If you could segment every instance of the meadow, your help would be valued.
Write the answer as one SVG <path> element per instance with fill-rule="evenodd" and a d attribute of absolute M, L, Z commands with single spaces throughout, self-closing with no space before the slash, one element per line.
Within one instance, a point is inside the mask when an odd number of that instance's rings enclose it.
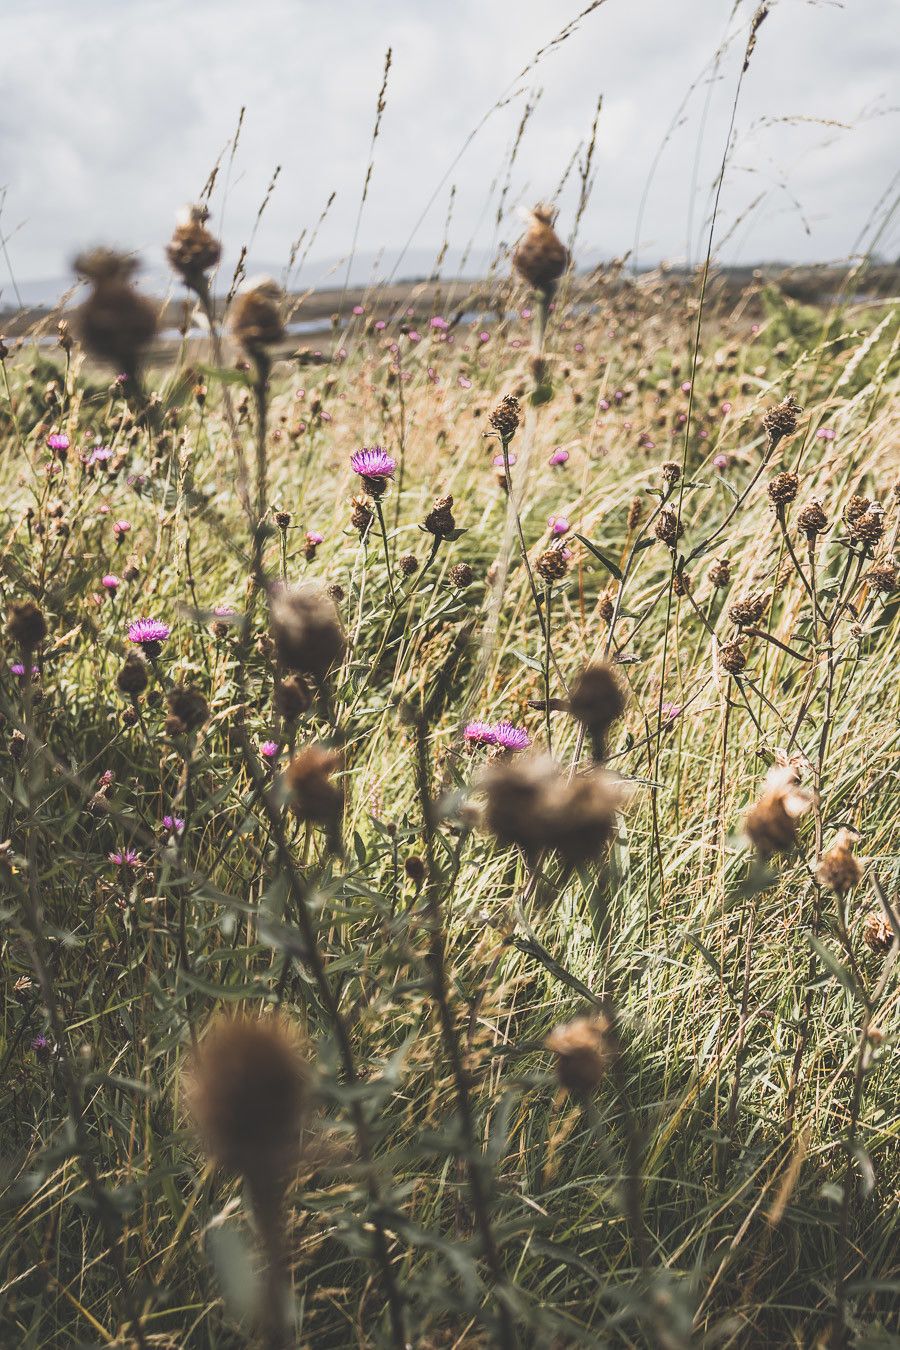
<path fill-rule="evenodd" d="M 23 1347 L 442 1346 L 900 1346 L 897 1074 L 898 847 L 898 340 L 896 305 L 862 299 L 864 269 L 822 305 L 796 303 L 768 280 L 728 294 L 706 267 L 687 277 L 607 267 L 575 282 L 539 218 L 514 268 L 472 294 L 460 282 L 409 290 L 386 319 L 365 299 L 301 349 L 282 332 L 286 306 L 276 287 L 245 285 L 217 309 L 208 280 L 217 246 L 198 211 L 172 237 L 173 281 L 211 323 L 147 362 L 157 317 L 117 254 L 81 259 L 88 296 L 48 345 L 23 336 L 3 345 L 0 387 L 3 655 L 0 677 L 0 882 L 3 917 L 1 1343 Z"/>

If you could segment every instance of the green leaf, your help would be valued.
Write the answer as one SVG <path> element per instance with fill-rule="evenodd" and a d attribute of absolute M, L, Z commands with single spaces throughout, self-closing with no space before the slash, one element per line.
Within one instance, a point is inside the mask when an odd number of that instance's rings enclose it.
<path fill-rule="evenodd" d="M 622 572 L 618 564 L 608 557 L 594 544 L 584 536 L 576 532 L 574 536 L 599 560 L 615 579 L 622 581 Z"/>
<path fill-rule="evenodd" d="M 806 937 L 809 944 L 829 973 L 850 993 L 860 1002 L 865 1002 L 862 992 L 850 970 L 841 963 L 830 949 L 820 940 L 810 932 L 806 932 Z"/>

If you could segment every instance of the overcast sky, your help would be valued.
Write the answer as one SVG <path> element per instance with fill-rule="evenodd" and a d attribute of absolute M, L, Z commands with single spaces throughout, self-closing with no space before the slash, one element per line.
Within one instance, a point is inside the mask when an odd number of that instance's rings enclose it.
<path fill-rule="evenodd" d="M 95 0 L 29 0 L 4 12 L 0 61 L 2 230 L 17 279 L 63 276 L 75 248 L 102 240 L 140 251 L 150 269 L 158 268 L 176 208 L 197 196 L 246 106 L 244 129 L 224 200 L 225 166 L 212 204 L 232 256 L 247 239 L 276 164 L 282 171 L 251 248 L 251 266 L 283 264 L 292 240 L 313 227 L 332 191 L 337 196 L 311 254 L 314 259 L 336 259 L 351 247 L 386 48 L 394 50 L 384 116 L 357 246 L 364 259 L 386 249 L 388 271 L 443 177 L 449 175 L 414 236 L 411 260 L 419 265 L 441 245 L 452 184 L 457 190 L 450 225 L 451 263 L 470 240 L 485 249 L 518 234 L 517 206 L 551 196 L 590 127 L 598 96 L 603 95 L 595 161 L 596 183 L 580 232 L 582 258 L 613 257 L 633 248 L 643 194 L 662 140 L 672 131 L 650 186 L 638 239 L 642 261 L 696 259 L 754 5 L 739 0 L 605 0 L 520 81 L 516 74 L 589 0 Z M 718 230 L 724 260 L 822 260 L 846 256 L 859 242 L 898 169 L 899 0 L 773 0 L 743 86 Z M 499 231 L 494 224 L 504 164 L 526 101 L 541 94 L 523 137 Z M 579 185 L 573 171 L 560 199 L 562 232 L 569 228 Z M 451 171 L 466 138 L 504 91 L 514 97 L 490 116 Z M 900 253 L 900 232 L 894 219 L 878 241 L 888 257 Z M 728 34 L 736 34 L 716 71 L 714 53 Z M 9 299 L 7 265 L 0 262 L 0 285 Z"/>

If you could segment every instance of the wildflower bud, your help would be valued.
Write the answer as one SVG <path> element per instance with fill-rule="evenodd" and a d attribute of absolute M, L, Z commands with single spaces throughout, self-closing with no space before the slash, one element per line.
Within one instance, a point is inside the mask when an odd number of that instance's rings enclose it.
<path fill-rule="evenodd" d="M 304 556 L 307 562 L 311 562 L 315 559 L 319 545 L 324 541 L 324 536 L 320 533 L 316 531 L 307 531 L 304 538 Z"/>
<path fill-rule="evenodd" d="M 709 578 L 712 585 L 717 589 L 724 589 L 729 586 L 731 579 L 731 572 L 730 563 L 725 559 L 718 559 L 711 566 L 709 572 Z"/>
<path fill-rule="evenodd" d="M 7 617 L 7 631 L 10 639 L 26 652 L 36 649 L 46 637 L 47 630 L 46 621 L 41 609 L 32 599 L 10 602 Z"/>
<path fill-rule="evenodd" d="M 900 587 L 898 580 L 898 570 L 897 565 L 893 558 L 888 558 L 874 565 L 867 574 L 867 579 L 874 592 L 884 595 L 894 594 Z"/>
<path fill-rule="evenodd" d="M 806 536 L 811 544 L 817 536 L 828 528 L 828 520 L 820 500 L 812 497 L 797 514 L 797 526 Z"/>
<path fill-rule="evenodd" d="M 312 701 L 312 695 L 309 687 L 299 675 L 293 674 L 276 683 L 273 695 L 274 706 L 279 715 L 289 722 L 306 713 L 310 708 Z"/>
<path fill-rule="evenodd" d="M 204 293 L 208 284 L 205 274 L 217 265 L 221 256 L 221 245 L 206 227 L 209 212 L 205 205 L 194 205 L 186 208 L 180 213 L 175 230 L 166 250 L 170 264 L 189 289 L 199 294 Z"/>
<path fill-rule="evenodd" d="M 120 720 L 121 726 L 126 729 L 134 727 L 138 722 L 139 718 L 136 709 L 132 706 L 128 706 L 122 712 Z"/>
<path fill-rule="evenodd" d="M 519 400 L 513 395 L 505 395 L 489 416 L 489 423 L 503 443 L 508 443 L 516 433 L 520 423 Z"/>
<path fill-rule="evenodd" d="M 424 530 L 434 535 L 437 540 L 444 540 L 456 533 L 456 523 L 452 510 L 454 500 L 452 495 L 446 495 L 435 499 L 432 509 L 425 517 Z"/>
<path fill-rule="evenodd" d="M 277 511 L 274 517 L 277 527 L 283 532 L 287 530 L 291 524 L 292 516 L 290 512 L 286 511 Z"/>
<path fill-rule="evenodd" d="M 681 467 L 676 461 L 665 461 L 661 467 L 661 474 L 663 479 L 670 487 L 676 485 L 681 478 Z"/>
<path fill-rule="evenodd" d="M 343 587 L 337 583 L 331 583 L 326 588 L 326 593 L 335 605 L 342 603 L 345 598 L 345 592 Z"/>
<path fill-rule="evenodd" d="M 831 890 L 841 898 L 861 881 L 862 875 L 862 868 L 852 849 L 852 845 L 858 838 L 856 832 L 842 827 L 837 833 L 831 847 L 822 854 L 817 864 L 815 872 L 816 880 L 821 887 Z"/>
<path fill-rule="evenodd" d="M 57 324 L 57 341 L 60 348 L 68 354 L 72 350 L 73 342 L 68 322 L 65 320 L 60 320 Z"/>
<path fill-rule="evenodd" d="M 615 613 L 615 596 L 611 591 L 607 590 L 600 595 L 598 602 L 598 612 L 601 618 L 607 623 L 611 623 Z"/>
<path fill-rule="evenodd" d="M 409 577 L 415 574 L 419 566 L 419 561 L 412 553 L 407 553 L 400 556 L 398 560 L 399 570 L 404 577 Z"/>
<path fill-rule="evenodd" d="M 310 745 L 293 757 L 284 772 L 283 780 L 288 800 L 296 816 L 301 822 L 321 826 L 326 830 L 333 843 L 338 839 L 344 804 L 343 788 L 331 781 L 331 775 L 342 766 L 339 752 L 317 745 Z"/>
<path fill-rule="evenodd" d="M 736 641 L 722 645 L 719 649 L 719 663 L 726 672 L 732 675 L 739 675 L 745 668 L 747 663 L 745 653 L 740 642 Z"/>
<path fill-rule="evenodd" d="M 535 569 L 544 582 L 548 585 L 563 578 L 567 575 L 570 555 L 567 548 L 551 547 L 540 554 L 535 565 Z"/>
<path fill-rule="evenodd" d="M 418 855 L 410 855 L 405 859 L 404 866 L 404 870 L 407 877 L 413 884 L 417 890 L 421 888 L 427 876 L 427 870 L 424 860 Z"/>
<path fill-rule="evenodd" d="M 728 611 L 729 620 L 738 628 L 750 627 L 758 623 L 765 613 L 771 601 L 771 593 L 766 592 L 742 597 L 731 606 Z"/>
<path fill-rule="evenodd" d="M 894 940 L 894 934 L 891 925 L 883 915 L 876 913 L 870 913 L 865 918 L 863 928 L 863 936 L 866 943 L 873 952 L 880 955 L 887 953 L 892 947 Z"/>
<path fill-rule="evenodd" d="M 857 541 L 868 546 L 876 546 L 882 538 L 885 530 L 884 515 L 884 508 L 878 503 L 873 502 L 866 510 L 854 516 L 848 523 L 850 536 Z"/>
<path fill-rule="evenodd" d="M 265 349 L 282 341 L 285 333 L 279 306 L 281 291 L 272 279 L 264 278 L 254 283 L 250 283 L 237 297 L 232 308 L 230 324 L 232 334 L 249 356 L 258 361 L 266 356 Z"/>
<path fill-rule="evenodd" d="M 286 1180 L 299 1155 L 302 1130 L 309 1107 L 311 1072 L 295 1034 L 278 1015 L 264 1018 L 222 1017 L 215 1020 L 196 1048 L 186 1075 L 186 1099 L 209 1155 L 224 1168 L 245 1177 L 256 1205 L 265 1197 L 271 1199 Z"/>
<path fill-rule="evenodd" d="M 352 498 L 351 524 L 362 538 L 368 531 L 374 518 L 374 512 L 371 500 L 366 495 L 357 495 Z"/>
<path fill-rule="evenodd" d="M 785 506 L 795 500 L 799 489 L 799 479 L 797 474 L 791 471 L 785 471 L 774 476 L 769 482 L 767 490 L 770 501 L 776 508 Z"/>
<path fill-rule="evenodd" d="M 588 1016 L 581 1016 L 558 1026 L 546 1037 L 544 1044 L 554 1055 L 556 1072 L 561 1087 L 575 1096 L 587 1096 L 600 1085 L 618 1051 L 615 1036 L 608 1018 L 600 1011 Z"/>
<path fill-rule="evenodd" d="M 144 660 L 135 652 L 129 651 L 116 679 L 117 687 L 122 694 L 132 699 L 137 698 L 147 687 L 149 680 L 147 669 Z"/>
<path fill-rule="evenodd" d="M 75 271 L 92 285 L 91 293 L 77 312 L 77 320 L 82 341 L 90 354 L 112 365 L 129 378 L 135 377 L 142 352 L 156 334 L 158 319 L 156 305 L 136 290 L 132 283 L 137 267 L 135 259 L 113 251 L 100 248 L 79 256 L 74 263 Z"/>
<path fill-rule="evenodd" d="M 663 508 L 657 516 L 654 529 L 656 538 L 670 549 L 674 550 L 678 540 L 683 535 L 684 530 L 676 512 L 670 508 Z"/>
<path fill-rule="evenodd" d="M 553 229 L 555 214 L 551 208 L 539 204 L 531 213 L 529 228 L 518 244 L 513 254 L 513 266 L 522 278 L 534 289 L 548 299 L 552 296 L 569 260 L 568 251 Z"/>
<path fill-rule="evenodd" d="M 769 449 L 773 451 L 782 440 L 794 434 L 797 428 L 799 416 L 803 410 L 790 393 L 782 402 L 768 409 L 763 418 L 763 427 L 767 436 Z"/>
<path fill-rule="evenodd" d="M 167 702 L 169 713 L 165 723 L 166 733 L 171 736 L 187 734 L 200 728 L 209 716 L 209 706 L 203 693 L 193 685 L 173 687 L 167 694 Z"/>
<path fill-rule="evenodd" d="M 474 577 L 474 573 L 472 568 L 467 562 L 461 562 L 451 567 L 449 571 L 448 576 L 452 586 L 459 590 L 467 589 L 472 584 Z"/>
<path fill-rule="evenodd" d="M 569 711 L 585 728 L 591 740 L 595 760 L 601 761 L 606 757 L 608 733 L 616 720 L 622 716 L 625 708 L 625 698 L 621 687 L 610 666 L 596 661 L 584 667 L 573 682 L 569 692 Z"/>
<path fill-rule="evenodd" d="M 791 765 L 774 765 L 767 775 L 762 795 L 745 817 L 744 831 L 762 858 L 771 858 L 775 853 L 791 853 L 797 842 L 797 821 L 813 804 L 815 797 L 809 789 L 801 788 L 798 771 Z"/>
<path fill-rule="evenodd" d="M 274 587 L 269 594 L 270 630 L 279 661 L 288 669 L 308 675 L 317 681 L 323 680 L 331 668 L 340 662 L 344 654 L 346 643 L 338 614 L 333 601 L 318 584 L 309 583 L 294 588 Z"/>

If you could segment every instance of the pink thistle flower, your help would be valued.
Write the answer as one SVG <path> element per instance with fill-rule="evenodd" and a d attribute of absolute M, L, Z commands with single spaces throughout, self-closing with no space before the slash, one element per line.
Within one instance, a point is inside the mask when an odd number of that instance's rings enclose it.
<path fill-rule="evenodd" d="M 690 392 L 692 387 L 691 381 L 683 381 L 680 387 L 682 392 L 686 394 Z"/>
<path fill-rule="evenodd" d="M 430 321 L 430 328 L 443 332 L 449 329 L 449 324 L 442 316 L 434 316 Z"/>
<path fill-rule="evenodd" d="M 557 466 L 562 465 L 568 462 L 570 456 L 568 451 L 561 447 L 553 451 L 550 456 L 548 461 L 551 466 Z"/>
<path fill-rule="evenodd" d="M 131 870 L 137 868 L 140 864 L 140 859 L 138 854 L 134 849 L 126 848 L 127 849 L 109 852 L 108 857 L 109 861 L 124 869 Z"/>
<path fill-rule="evenodd" d="M 70 447 L 70 441 L 68 436 L 63 433 L 53 433 L 47 437 L 47 447 L 55 453 L 58 453 L 64 456 Z"/>
<path fill-rule="evenodd" d="M 661 719 L 664 724 L 671 724 L 680 716 L 683 710 L 681 706 L 673 702 L 664 702 L 661 707 Z"/>
<path fill-rule="evenodd" d="M 464 730 L 464 739 L 467 743 L 476 744 L 492 745 L 496 744 L 496 737 L 493 725 L 484 721 L 474 721 L 467 724 Z"/>
<path fill-rule="evenodd" d="M 379 320 L 374 324 L 374 328 L 379 332 L 384 330 L 387 326 L 385 320 Z"/>
<path fill-rule="evenodd" d="M 263 758 L 272 761 L 277 758 L 280 751 L 280 746 L 278 742 L 271 740 L 266 740 L 260 743 L 260 753 Z"/>
<path fill-rule="evenodd" d="M 168 639 L 171 633 L 171 627 L 163 622 L 148 618 L 140 618 L 130 624 L 128 630 L 128 640 L 141 648 L 150 658 L 158 655 L 163 642 Z"/>
<path fill-rule="evenodd" d="M 91 464 L 100 463 L 104 463 L 112 459 L 114 451 L 111 448 L 103 446 L 96 446 L 91 452 L 88 462 Z"/>
<path fill-rule="evenodd" d="M 9 668 L 12 675 L 20 679 L 27 677 L 25 665 L 19 662 L 15 662 L 10 664 Z M 31 675 L 35 676 L 39 674 L 39 668 L 33 664 L 31 667 Z"/>
<path fill-rule="evenodd" d="M 527 749 L 531 744 L 531 739 L 524 729 L 516 727 L 510 721 L 502 721 L 495 724 L 493 728 L 494 744 L 500 749 L 511 752 Z"/>
<path fill-rule="evenodd" d="M 562 517 L 551 516 L 548 520 L 548 525 L 553 536 L 562 536 L 569 532 L 570 524 L 566 518 Z"/>
<path fill-rule="evenodd" d="M 506 462 L 502 453 L 493 457 L 493 464 L 495 468 L 504 469 Z M 508 462 L 511 467 L 515 465 L 517 461 L 516 453 L 510 452 L 508 454 Z"/>
<path fill-rule="evenodd" d="M 113 531 L 117 541 L 121 541 L 124 536 L 131 530 L 131 523 L 125 520 L 116 520 L 113 525 Z"/>
<path fill-rule="evenodd" d="M 361 305 L 355 305 L 352 311 L 354 315 L 358 316 L 364 314 L 364 307 Z"/>
<path fill-rule="evenodd" d="M 717 470 L 721 471 L 727 468 L 729 464 L 729 459 L 727 455 L 723 453 L 718 453 L 713 460 L 713 465 Z"/>
<path fill-rule="evenodd" d="M 107 574 L 103 576 L 101 583 L 106 590 L 114 595 L 120 584 L 120 579 L 114 574 Z"/>
<path fill-rule="evenodd" d="M 375 480 L 377 486 L 383 490 L 385 480 L 392 478 L 396 468 L 396 460 L 378 445 L 371 447 L 363 447 L 352 455 L 350 461 L 353 471 L 366 481 L 367 486 L 371 486 L 371 480 Z"/>
<path fill-rule="evenodd" d="M 526 320 L 532 318 L 532 311 L 529 307 L 524 307 L 520 312 L 522 318 Z"/>
<path fill-rule="evenodd" d="M 181 834 L 185 827 L 185 819 L 168 814 L 163 816 L 161 824 L 165 830 L 170 833 Z"/>
<path fill-rule="evenodd" d="M 411 329 L 406 335 L 409 341 L 414 344 L 419 342 L 421 340 L 421 336 L 417 330 Z"/>
<path fill-rule="evenodd" d="M 826 427 L 819 427 L 816 432 L 816 437 L 828 441 L 834 440 L 836 433 L 832 428 Z"/>
<path fill-rule="evenodd" d="M 490 339 L 490 335 L 487 331 L 483 331 L 479 333 L 479 342 L 484 343 L 488 342 Z"/>

